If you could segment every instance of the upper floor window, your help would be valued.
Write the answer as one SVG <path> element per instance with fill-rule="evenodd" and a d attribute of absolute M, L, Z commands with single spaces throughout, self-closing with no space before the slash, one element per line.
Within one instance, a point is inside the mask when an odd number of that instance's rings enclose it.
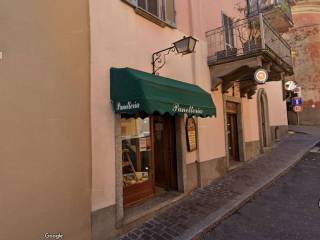
<path fill-rule="evenodd" d="M 161 15 L 161 10 L 160 5 L 161 7 L 161 1 L 155 0 L 138 0 L 138 6 L 152 14 L 158 17 L 162 16 Z"/>
<path fill-rule="evenodd" d="M 142 10 L 146 12 L 152 16 L 168 24 L 168 25 L 175 26 L 175 0 L 122 0 L 129 3 L 137 8 L 137 9 Z"/>
<path fill-rule="evenodd" d="M 225 36 L 225 41 L 226 49 L 229 50 L 233 48 L 234 48 L 235 44 L 234 43 L 234 36 L 233 19 L 225 14 L 223 12 L 222 15 L 222 20 L 224 28 Z"/>

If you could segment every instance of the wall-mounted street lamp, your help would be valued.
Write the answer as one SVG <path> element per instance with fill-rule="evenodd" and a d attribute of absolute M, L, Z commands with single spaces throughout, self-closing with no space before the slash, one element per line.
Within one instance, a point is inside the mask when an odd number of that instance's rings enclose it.
<path fill-rule="evenodd" d="M 166 56 L 172 52 L 176 52 L 183 55 L 184 55 L 195 52 L 194 51 L 197 40 L 190 36 L 188 37 L 184 37 L 180 40 L 173 43 L 173 46 L 154 53 L 152 54 L 152 58 L 153 74 L 158 75 L 158 71 L 165 65 L 166 61 Z"/>

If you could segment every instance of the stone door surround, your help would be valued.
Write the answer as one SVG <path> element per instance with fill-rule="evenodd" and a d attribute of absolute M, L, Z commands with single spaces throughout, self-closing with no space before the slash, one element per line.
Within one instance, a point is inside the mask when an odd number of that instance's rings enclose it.
<path fill-rule="evenodd" d="M 267 95 L 265 89 L 261 88 L 260 88 L 257 93 L 257 100 L 258 114 L 259 130 L 260 148 L 261 154 L 264 150 L 263 137 L 263 132 L 265 132 L 266 136 L 266 147 L 272 146 L 271 145 L 271 135 L 270 126 L 269 115 L 268 100 Z M 262 121 L 263 115 L 265 118 L 265 125 L 262 124 L 263 120 Z M 264 114 L 261 112 L 264 111 Z"/>

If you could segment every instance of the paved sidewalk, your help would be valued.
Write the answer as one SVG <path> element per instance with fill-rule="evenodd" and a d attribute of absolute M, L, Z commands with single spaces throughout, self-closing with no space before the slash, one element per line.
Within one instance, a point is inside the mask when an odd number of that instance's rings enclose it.
<path fill-rule="evenodd" d="M 302 134 L 302 133 L 290 135 L 274 146 L 272 149 L 255 160 L 247 163 L 224 177 L 214 182 L 205 188 L 196 190 L 170 207 L 144 223 L 135 228 L 127 234 L 120 237 L 121 240 L 130 240 L 134 239 L 141 240 L 168 240 L 172 239 L 179 240 L 186 240 L 200 237 L 202 233 L 211 228 L 240 208 L 244 204 L 257 192 L 267 186 L 298 162 L 302 157 L 320 138 L 320 128 L 309 128 L 307 129 L 308 134 Z M 307 132 L 302 128 L 295 128 L 294 131 Z"/>

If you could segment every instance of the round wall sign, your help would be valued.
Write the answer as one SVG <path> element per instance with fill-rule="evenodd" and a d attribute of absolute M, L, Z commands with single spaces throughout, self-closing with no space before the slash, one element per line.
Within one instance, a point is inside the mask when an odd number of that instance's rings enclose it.
<path fill-rule="evenodd" d="M 267 81 L 269 76 L 268 77 L 268 72 L 266 70 L 261 68 L 261 69 L 256 70 L 256 71 L 254 75 L 255 81 L 259 84 L 263 84 Z"/>

